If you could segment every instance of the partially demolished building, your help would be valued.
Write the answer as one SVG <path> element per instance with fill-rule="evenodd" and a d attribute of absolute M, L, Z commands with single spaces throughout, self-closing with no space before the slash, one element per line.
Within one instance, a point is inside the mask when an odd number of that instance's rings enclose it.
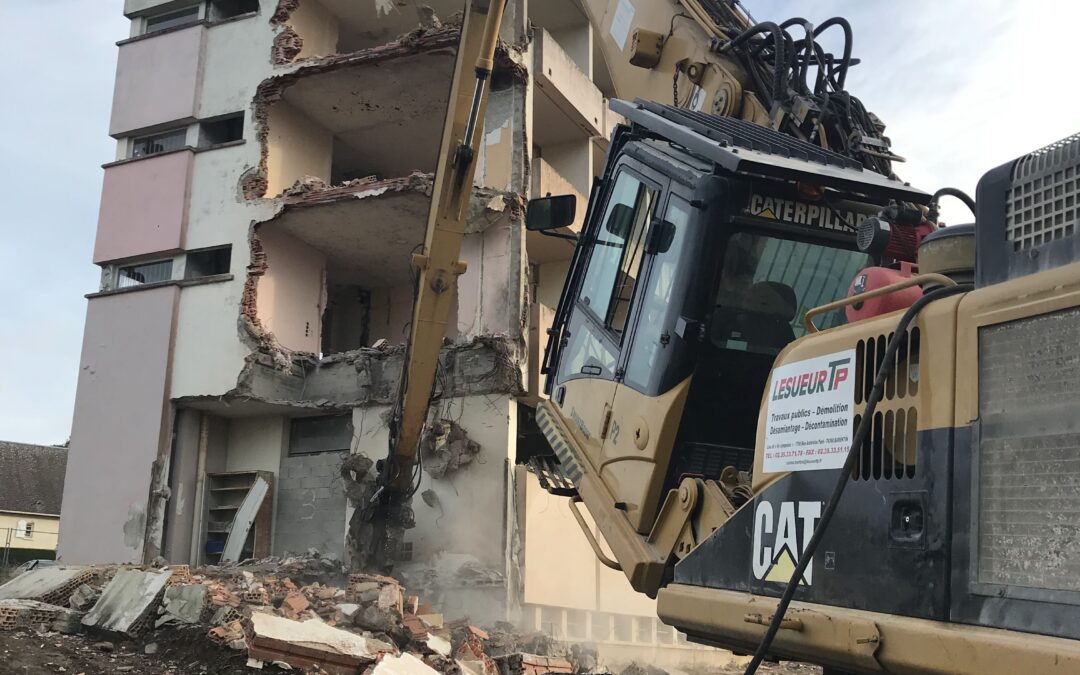
<path fill-rule="evenodd" d="M 101 287 L 89 300 L 61 522 L 60 555 L 68 563 L 130 562 L 213 563 L 227 556 L 228 536 L 250 516 L 250 533 L 238 543 L 241 558 L 308 551 L 354 561 L 349 525 L 373 461 L 387 453 L 386 417 L 398 388 L 413 293 L 410 255 L 421 245 L 459 31 L 460 0 L 124 0 L 132 36 L 121 41 L 110 130 L 119 150 L 106 166 L 93 262 L 102 268 Z M 529 403 L 539 395 L 538 356 L 571 252 L 569 242 L 524 232 L 524 204 L 531 194 L 587 193 L 614 123 L 604 97 L 613 94 L 593 27 L 575 0 L 510 0 L 501 37 L 463 257 L 469 270 L 461 277 L 437 383 L 433 419 L 442 433 L 424 445 L 425 471 L 413 506 L 417 516 L 395 569 L 412 589 L 442 603 L 447 614 L 502 620 L 655 658 L 658 650 L 698 655 L 655 619 L 652 603 L 632 596 L 624 577 L 599 565 L 560 500 L 548 496 L 513 460 L 532 432 Z M 243 511 L 246 497 L 262 482 L 269 488 L 256 508 Z"/>

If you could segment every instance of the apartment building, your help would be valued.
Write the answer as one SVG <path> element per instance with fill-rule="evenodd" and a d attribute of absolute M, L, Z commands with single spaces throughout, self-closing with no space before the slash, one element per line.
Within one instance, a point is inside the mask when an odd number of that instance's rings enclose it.
<path fill-rule="evenodd" d="M 90 293 L 60 528 L 59 554 L 66 563 L 166 561 L 197 564 L 217 562 L 245 495 L 259 478 L 271 486 L 242 550 L 245 557 L 308 551 L 351 560 L 351 520 L 362 477 L 350 457 L 384 457 L 388 442 L 386 418 L 397 391 L 414 292 L 410 257 L 422 243 L 457 42 L 462 0 L 124 0 L 132 33 L 120 42 L 110 133 L 117 142 L 117 155 L 106 165 L 93 263 L 102 269 L 100 288 Z M 634 595 L 622 575 L 600 566 L 561 501 L 547 495 L 515 461 L 518 446 L 532 435 L 530 403 L 540 396 L 539 353 L 572 250 L 570 242 L 524 232 L 524 205 L 531 194 L 577 193 L 583 201 L 602 162 L 613 120 L 605 101 L 614 95 L 602 41 L 577 0 L 510 0 L 501 36 L 463 254 L 469 270 L 461 278 L 438 379 L 433 419 L 444 421 L 451 440 L 434 448 L 414 504 L 416 528 L 409 530 L 395 571 L 449 615 L 511 621 L 571 639 L 587 639 L 671 664 L 702 654 L 656 621 L 652 602 Z"/>

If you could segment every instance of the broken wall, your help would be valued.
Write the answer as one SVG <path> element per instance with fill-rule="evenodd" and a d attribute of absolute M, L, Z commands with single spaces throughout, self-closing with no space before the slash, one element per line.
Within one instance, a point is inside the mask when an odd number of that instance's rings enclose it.
<path fill-rule="evenodd" d="M 288 234 L 271 228 L 261 228 L 258 233 L 267 264 L 266 273 L 259 278 L 257 289 L 258 316 L 264 328 L 273 333 L 279 344 L 290 350 L 318 354 L 321 350 L 321 322 L 325 303 L 326 255 Z"/>
<path fill-rule="evenodd" d="M 301 47 L 295 58 L 302 59 L 328 56 L 337 53 L 340 27 L 338 19 L 316 0 L 303 0 L 289 16 L 283 30 L 290 31 L 300 39 Z"/>
<path fill-rule="evenodd" d="M 279 101 L 269 109 L 267 127 L 267 183 L 266 196 L 271 197 L 278 195 L 286 188 L 307 175 L 329 180 L 331 173 L 331 163 L 333 155 L 333 134 L 318 123 L 285 101 Z"/>
<path fill-rule="evenodd" d="M 516 604 L 516 590 L 510 581 L 519 562 L 515 551 L 516 513 L 510 506 L 514 501 L 513 478 L 514 468 L 508 450 L 513 448 L 516 431 L 516 402 L 512 396 L 495 394 L 448 399 L 435 406 L 434 416 L 459 421 L 481 450 L 469 463 L 436 479 L 425 470 L 411 505 L 416 515 L 416 528 L 406 531 L 404 540 L 411 559 L 402 561 L 394 568 L 410 590 L 415 590 L 450 616 L 467 616 L 479 623 L 507 620 L 509 609 Z M 385 457 L 388 445 L 387 406 L 360 408 L 353 411 L 354 450 L 376 460 Z M 347 514 L 351 519 L 354 505 L 350 503 Z"/>

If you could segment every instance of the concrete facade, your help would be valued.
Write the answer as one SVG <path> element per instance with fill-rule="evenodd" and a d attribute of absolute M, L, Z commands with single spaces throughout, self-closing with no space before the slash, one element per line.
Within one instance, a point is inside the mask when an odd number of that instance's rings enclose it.
<path fill-rule="evenodd" d="M 58 552 L 65 562 L 206 562 L 207 530 L 226 517 L 213 506 L 221 475 L 260 471 L 273 474 L 273 553 L 314 549 L 349 560 L 355 487 L 341 476 L 341 463 L 355 455 L 382 459 L 388 447 L 387 419 L 400 379 L 413 295 L 410 255 L 422 244 L 459 30 L 452 19 L 460 0 L 428 0 L 443 23 L 421 27 L 410 5 L 348 0 L 260 0 L 258 11 L 216 20 L 213 2 L 126 0 L 132 36 L 120 44 L 111 134 L 117 139 L 116 160 L 106 165 L 95 262 L 103 269 L 102 286 L 90 298 Z M 654 622 L 654 603 L 632 594 L 625 579 L 599 567 L 573 522 L 515 461 L 524 405 L 534 404 L 540 393 L 539 353 L 573 247 L 523 230 L 525 204 L 530 194 L 577 192 L 583 205 L 613 122 L 606 111 L 601 45 L 576 0 L 512 0 L 507 7 L 462 252 L 469 271 L 460 278 L 431 411 L 432 420 L 458 425 L 480 449 L 467 462 L 446 472 L 423 471 L 413 506 L 417 526 L 408 531 L 395 572 L 448 616 L 469 616 L 476 622 L 507 620 L 535 629 L 574 621 L 567 611 Z M 333 429 L 342 415 L 351 420 L 351 437 L 293 433 L 300 420 Z M 156 17 L 197 5 L 192 23 L 153 32 Z M 144 136 L 172 132 L 158 148 Z"/>

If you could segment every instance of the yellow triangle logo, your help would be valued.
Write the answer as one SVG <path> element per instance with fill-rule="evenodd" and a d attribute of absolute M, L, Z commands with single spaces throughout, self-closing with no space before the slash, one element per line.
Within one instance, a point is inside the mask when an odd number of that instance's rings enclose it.
<path fill-rule="evenodd" d="M 772 219 L 776 219 L 776 215 L 774 213 L 771 209 L 766 208 L 757 214 L 760 217 Z"/>
<path fill-rule="evenodd" d="M 785 547 L 779 553 L 774 560 L 771 567 L 764 577 L 763 581 L 778 583 L 787 584 L 793 576 L 796 570 L 796 563 L 789 550 Z M 800 579 L 800 584 L 805 585 L 805 579 Z"/>

